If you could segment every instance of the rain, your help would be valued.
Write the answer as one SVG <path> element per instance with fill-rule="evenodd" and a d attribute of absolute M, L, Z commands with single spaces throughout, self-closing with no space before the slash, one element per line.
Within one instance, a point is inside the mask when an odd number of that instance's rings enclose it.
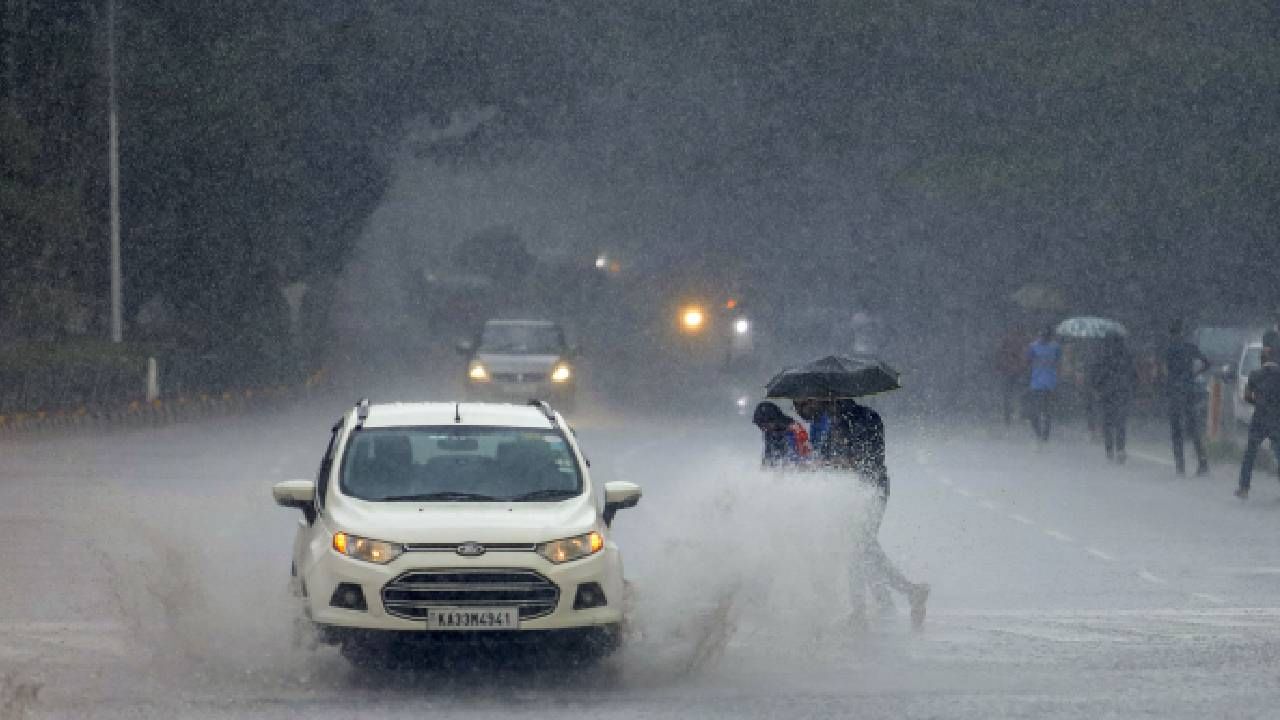
<path fill-rule="evenodd" d="M 1272 544 L 1280 497 L 1280 164 L 1280 8 L 1248 0 L 1208 3 L 677 0 L 161 3 L 153 0 L 0 1 L 0 519 L 9 542 L 0 560 L 0 718 L 554 717 L 1273 718 L 1280 642 L 1280 560 Z"/>

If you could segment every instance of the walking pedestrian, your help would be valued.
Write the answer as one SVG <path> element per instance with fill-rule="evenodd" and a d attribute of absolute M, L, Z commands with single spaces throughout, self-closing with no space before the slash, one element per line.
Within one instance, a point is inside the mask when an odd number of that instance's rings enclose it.
<path fill-rule="evenodd" d="M 763 401 L 756 406 L 753 415 L 753 423 L 762 431 L 763 447 L 762 465 L 766 467 L 782 467 L 800 464 L 808 460 L 810 453 L 808 433 L 802 424 L 794 420 L 771 401 Z"/>
<path fill-rule="evenodd" d="M 1038 440 L 1043 443 L 1049 440 L 1052 423 L 1054 397 L 1057 387 L 1062 355 L 1061 345 L 1054 339 L 1054 331 L 1051 326 L 1044 329 L 1038 339 L 1028 346 L 1025 356 L 1030 368 L 1029 417 L 1032 428 Z"/>
<path fill-rule="evenodd" d="M 1002 338 L 997 348 L 993 362 L 998 378 L 1004 422 L 1006 426 L 1011 426 L 1021 397 L 1026 387 L 1027 367 L 1023 355 L 1027 340 L 1026 336 L 1015 327 L 1011 327 Z"/>
<path fill-rule="evenodd" d="M 1196 379 L 1210 367 L 1210 362 L 1196 345 L 1185 338 L 1184 324 L 1179 319 L 1170 326 L 1170 341 L 1165 356 L 1166 390 L 1175 468 L 1178 475 L 1186 475 L 1184 452 L 1184 437 L 1189 436 L 1197 457 L 1197 476 L 1203 476 L 1210 473 L 1202 436 L 1199 407 L 1200 389 Z"/>
<path fill-rule="evenodd" d="M 1134 359 L 1127 349 L 1123 336 L 1113 331 L 1106 336 L 1101 347 L 1090 368 L 1090 385 L 1100 413 L 1106 458 L 1122 465 L 1126 460 L 1126 436 L 1128 412 L 1133 398 L 1137 377 Z"/>
<path fill-rule="evenodd" d="M 885 433 L 882 419 L 877 412 L 850 399 L 832 401 L 804 400 L 796 402 L 797 413 L 811 422 L 811 433 L 815 433 L 814 453 L 819 462 L 834 469 L 854 471 L 859 479 L 873 486 L 875 492 L 862 528 L 861 560 L 852 572 L 851 593 L 857 615 L 865 616 L 864 588 L 870 587 L 878 602 L 892 607 L 892 601 L 887 592 L 889 588 L 907 596 L 913 628 L 919 629 L 923 626 L 930 586 L 924 583 L 916 583 L 907 578 L 889 558 L 878 541 L 878 533 L 887 505 L 889 493 L 889 478 L 885 457 Z"/>
<path fill-rule="evenodd" d="M 1280 457 L 1280 415 L 1280 367 L 1277 363 L 1280 358 L 1280 351 L 1274 347 L 1263 347 L 1262 368 L 1250 373 L 1245 390 L 1245 401 L 1254 405 L 1254 412 L 1249 427 L 1247 446 L 1241 464 L 1238 488 L 1234 494 L 1243 500 L 1248 497 L 1254 464 L 1262 442 L 1269 439 L 1273 451 Z"/>

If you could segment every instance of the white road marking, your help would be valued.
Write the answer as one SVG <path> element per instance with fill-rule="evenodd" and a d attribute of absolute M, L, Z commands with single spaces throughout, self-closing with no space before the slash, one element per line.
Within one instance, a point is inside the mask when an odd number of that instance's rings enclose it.
<path fill-rule="evenodd" d="M 1059 541 L 1067 543 L 1074 543 L 1074 538 L 1059 531 L 1052 529 L 1045 529 L 1043 532 L 1048 536 Z"/>
<path fill-rule="evenodd" d="M 1085 551 L 1089 554 L 1099 559 L 1109 562 L 1115 562 L 1117 558 L 1101 550 L 1091 547 L 1086 547 Z"/>
<path fill-rule="evenodd" d="M 944 476 L 939 476 L 937 479 L 942 485 L 950 487 L 954 484 L 953 480 L 951 478 Z"/>
<path fill-rule="evenodd" d="M 1008 516 L 1015 521 L 1028 526 L 1033 526 L 1036 524 L 1032 520 L 1026 517 L 1015 513 Z"/>
<path fill-rule="evenodd" d="M 1217 605 L 1224 605 L 1228 602 L 1222 597 L 1207 593 L 1191 593 L 1192 597 Z"/>
<path fill-rule="evenodd" d="M 1252 576 L 1275 575 L 1280 575 L 1280 567 L 1227 567 L 1220 570 L 1227 574 Z"/>
<path fill-rule="evenodd" d="M 1171 460 L 1166 458 L 1153 455 L 1139 451 L 1129 451 L 1127 456 L 1137 458 L 1149 462 L 1169 467 L 1175 467 L 1175 463 Z"/>
<path fill-rule="evenodd" d="M 995 511 L 999 511 L 1001 509 L 999 505 L 993 501 L 987 500 L 983 500 L 978 504 L 989 510 Z"/>
<path fill-rule="evenodd" d="M 1137 572 L 1138 577 L 1150 583 L 1164 585 L 1168 581 L 1156 575 L 1145 569 L 1142 569 Z"/>
<path fill-rule="evenodd" d="M 973 493 L 967 489 L 961 488 L 955 488 L 955 492 L 963 497 L 969 498 L 973 498 Z"/>

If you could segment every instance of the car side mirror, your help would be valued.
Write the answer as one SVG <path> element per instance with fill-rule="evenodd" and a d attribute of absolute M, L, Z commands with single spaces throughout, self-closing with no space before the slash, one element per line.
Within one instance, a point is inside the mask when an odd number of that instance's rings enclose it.
<path fill-rule="evenodd" d="M 474 346 L 472 342 L 467 340 L 461 340 L 456 343 L 455 348 L 460 355 L 469 355 L 474 351 Z"/>
<path fill-rule="evenodd" d="M 613 481 L 605 484 L 605 490 L 606 500 L 603 518 L 607 526 L 611 526 L 614 517 L 619 510 L 633 508 L 638 504 L 642 496 L 642 489 L 634 483 L 622 481 Z"/>
<path fill-rule="evenodd" d="M 314 480 L 304 479 L 279 482 L 272 487 L 272 494 L 276 503 L 283 507 L 301 509 L 309 524 L 315 520 L 315 498 L 316 488 Z"/>

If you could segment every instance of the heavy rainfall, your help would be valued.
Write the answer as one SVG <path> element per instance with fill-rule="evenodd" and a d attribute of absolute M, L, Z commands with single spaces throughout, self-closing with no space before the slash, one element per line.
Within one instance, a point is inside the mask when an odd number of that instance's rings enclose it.
<path fill-rule="evenodd" d="M 0 528 L 0 718 L 447 717 L 1272 718 L 1280 705 L 1280 485 L 1280 162 L 1280 6 L 1261 0 L 1145 3 L 876 0 L 255 2 L 0 1 Z"/>

